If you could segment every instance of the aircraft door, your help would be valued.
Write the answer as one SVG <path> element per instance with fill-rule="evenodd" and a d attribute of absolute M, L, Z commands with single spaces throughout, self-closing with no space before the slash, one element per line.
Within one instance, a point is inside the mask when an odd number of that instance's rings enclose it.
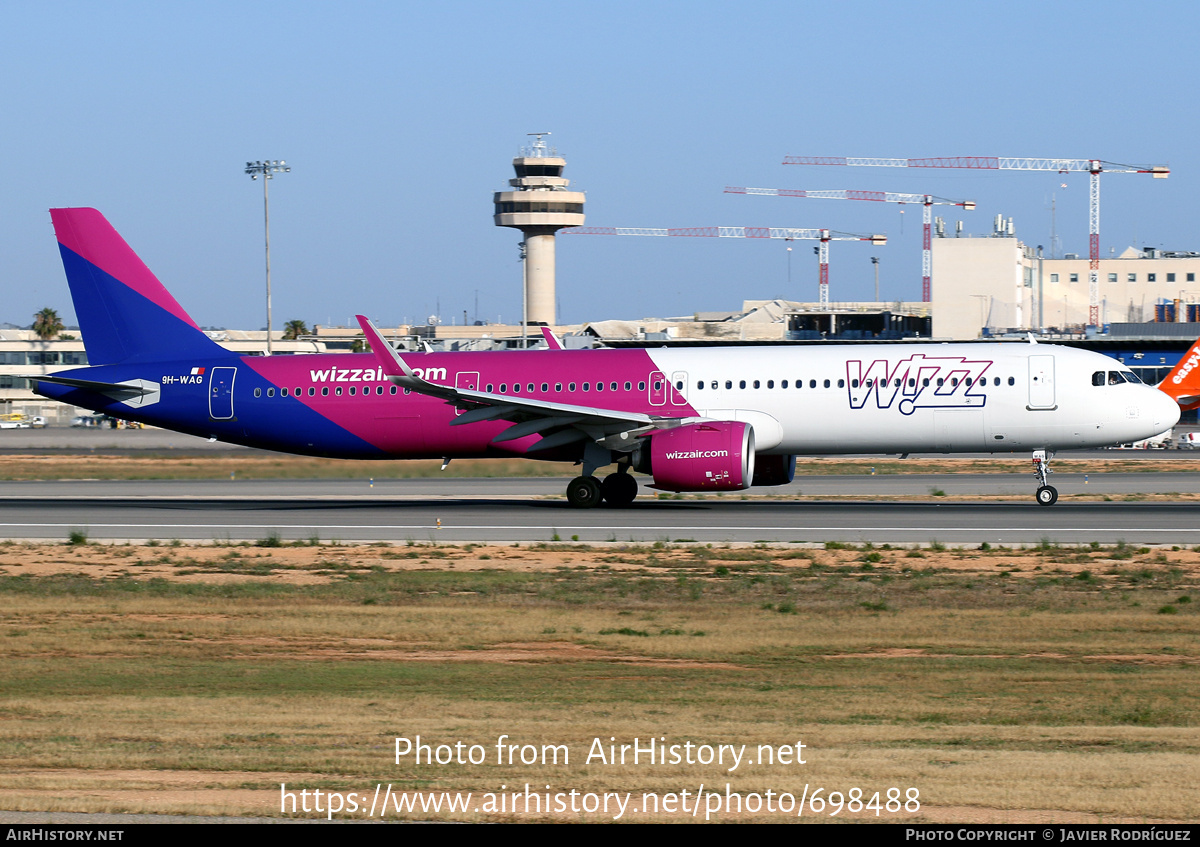
<path fill-rule="evenodd" d="M 659 371 L 654 371 L 649 376 L 649 403 L 653 406 L 661 406 L 665 405 L 668 391 L 665 374 Z"/>
<path fill-rule="evenodd" d="M 1028 408 L 1032 410 L 1039 409 L 1051 410 L 1056 408 L 1055 399 L 1055 376 L 1054 355 L 1039 355 L 1028 356 L 1029 380 L 1029 401 Z"/>
<path fill-rule="evenodd" d="M 684 371 L 677 371 L 672 374 L 670 393 L 671 401 L 671 405 L 678 406 L 684 406 L 688 404 L 687 396 L 688 384 L 688 374 Z"/>
<path fill-rule="evenodd" d="M 456 376 L 455 387 L 462 390 L 479 390 L 479 372 L 459 372 Z M 455 416 L 461 415 L 464 410 L 455 408 Z"/>
<path fill-rule="evenodd" d="M 232 419 L 234 414 L 233 403 L 233 388 L 236 375 L 236 367 L 213 367 L 209 379 L 209 406 L 210 418 L 217 420 L 227 420 Z"/>

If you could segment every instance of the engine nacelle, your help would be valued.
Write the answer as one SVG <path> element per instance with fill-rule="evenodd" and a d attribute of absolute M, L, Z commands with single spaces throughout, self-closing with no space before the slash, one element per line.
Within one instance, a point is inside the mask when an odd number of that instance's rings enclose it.
<path fill-rule="evenodd" d="M 797 457 L 793 455 L 773 455 L 757 456 L 755 461 L 752 485 L 757 486 L 785 485 L 793 482 Z"/>
<path fill-rule="evenodd" d="M 690 424 L 652 434 L 642 456 L 648 455 L 650 461 L 648 470 L 654 477 L 654 488 L 676 492 L 740 490 L 750 487 L 755 471 L 754 437 L 752 425 L 737 421 L 720 421 L 709 423 Z"/>

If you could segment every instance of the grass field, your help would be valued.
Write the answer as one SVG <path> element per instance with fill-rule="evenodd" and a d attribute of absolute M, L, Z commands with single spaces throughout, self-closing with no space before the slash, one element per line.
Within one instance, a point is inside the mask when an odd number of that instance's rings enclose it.
<path fill-rule="evenodd" d="M 280 787 L 372 795 L 378 782 L 399 791 L 510 790 L 673 792 L 690 789 L 766 792 L 919 790 L 921 812 L 880 818 L 931 821 L 1193 821 L 1200 816 L 1200 712 L 1197 702 L 1200 553 L 1191 550 L 1112 547 L 944 550 L 828 545 L 824 548 L 712 547 L 685 544 L 509 547 L 466 545 L 283 546 L 269 537 L 249 546 L 0 544 L 0 807 L 22 810 L 131 811 L 280 815 Z M 805 745 L 806 764 L 640 765 L 584 761 L 595 738 L 605 745 L 660 738 L 673 743 L 748 745 Z M 482 765 L 395 763 L 395 738 L 420 735 L 425 743 L 479 745 L 489 753 Z M 495 741 L 506 734 L 511 745 L 566 745 L 568 764 L 496 764 Z M 413 815 L 418 818 L 526 819 L 472 812 Z"/>

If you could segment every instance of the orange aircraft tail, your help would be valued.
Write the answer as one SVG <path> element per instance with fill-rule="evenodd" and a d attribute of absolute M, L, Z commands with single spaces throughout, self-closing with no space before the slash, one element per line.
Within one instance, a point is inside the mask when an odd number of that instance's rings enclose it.
<path fill-rule="evenodd" d="M 1200 408 L 1200 340 L 1197 340 L 1157 387 L 1175 399 L 1182 410 L 1189 410 Z"/>

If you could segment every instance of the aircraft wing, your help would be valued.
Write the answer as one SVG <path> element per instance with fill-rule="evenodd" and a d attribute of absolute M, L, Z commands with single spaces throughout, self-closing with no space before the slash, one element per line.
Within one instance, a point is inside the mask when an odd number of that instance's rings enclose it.
<path fill-rule="evenodd" d="M 358 315 L 358 320 L 383 371 L 393 383 L 422 394 L 439 398 L 466 410 L 450 424 L 457 426 L 487 421 L 502 420 L 512 422 L 511 426 L 492 439 L 493 443 L 502 443 L 540 433 L 543 438 L 529 447 L 529 451 L 542 450 L 591 439 L 613 449 L 632 448 L 636 437 L 648 432 L 677 426 L 685 419 L 559 403 L 516 395 L 502 395 L 432 383 L 417 375 L 368 318 Z"/>

